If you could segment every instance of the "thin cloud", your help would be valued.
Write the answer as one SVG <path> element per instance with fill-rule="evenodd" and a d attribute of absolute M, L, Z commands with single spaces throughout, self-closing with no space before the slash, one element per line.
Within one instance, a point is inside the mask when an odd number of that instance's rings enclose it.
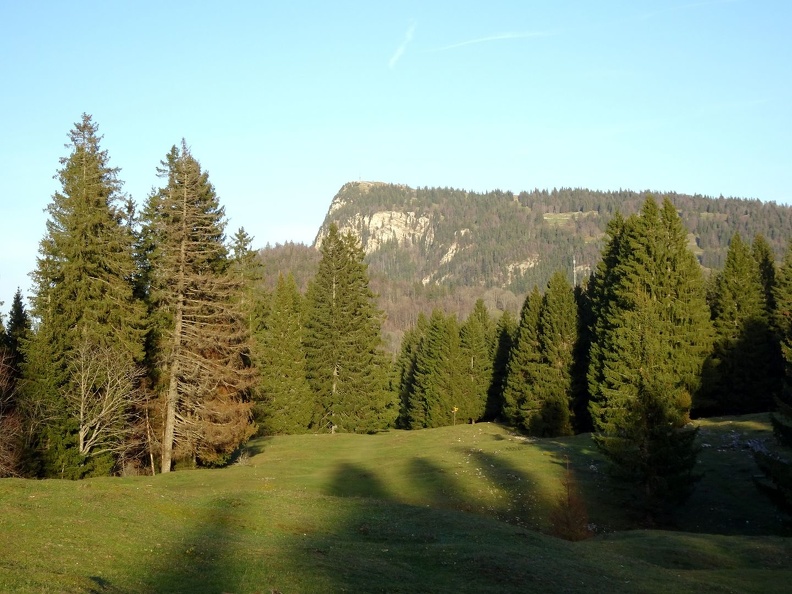
<path fill-rule="evenodd" d="M 529 32 L 507 32 L 489 36 L 468 40 L 434 49 L 433 51 L 445 51 L 471 45 L 490 42 L 513 39 L 520 39 L 546 37 L 557 35 L 559 31 L 533 31 Z"/>
<path fill-rule="evenodd" d="M 393 69 L 407 49 L 413 38 L 416 26 L 415 23 L 411 23 L 407 30 L 403 41 L 391 57 L 389 61 L 389 68 Z"/>

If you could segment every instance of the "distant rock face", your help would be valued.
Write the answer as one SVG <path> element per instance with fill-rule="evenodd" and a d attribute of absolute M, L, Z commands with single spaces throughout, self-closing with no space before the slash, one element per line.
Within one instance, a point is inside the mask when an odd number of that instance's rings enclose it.
<path fill-rule="evenodd" d="M 534 286 L 544 287 L 555 271 L 564 270 L 572 283 L 584 283 L 601 259 L 601 250 L 607 238 L 609 219 L 618 211 L 624 218 L 639 212 L 650 193 L 629 191 L 605 192 L 566 188 L 514 193 L 495 190 L 483 194 L 455 188 L 413 188 L 400 184 L 358 181 L 345 184 L 334 197 L 312 247 L 319 248 L 332 223 L 343 233 L 351 233 L 359 239 L 372 275 L 388 283 L 422 284 L 430 288 L 438 285 L 454 291 L 459 287 L 481 289 L 499 288 L 517 293 L 529 292 Z M 672 194 L 668 196 L 688 229 L 688 245 L 705 269 L 721 268 L 728 248 L 726 239 L 738 228 L 748 237 L 760 233 L 772 239 L 777 258 L 783 257 L 787 238 L 792 236 L 792 208 L 752 201 Z"/>
<path fill-rule="evenodd" d="M 407 247 L 422 244 L 427 247 L 431 246 L 434 240 L 434 233 L 431 219 L 427 216 L 418 216 L 415 212 L 379 211 L 368 216 L 357 214 L 347 219 L 339 226 L 339 230 L 342 234 L 351 233 L 361 238 L 363 250 L 368 255 L 382 248 L 384 244 L 394 241 L 401 247 Z M 319 249 L 323 240 L 327 233 L 327 229 L 323 227 L 320 231 L 313 246 Z M 334 202 L 330 209 L 329 214 L 345 205 Z"/>

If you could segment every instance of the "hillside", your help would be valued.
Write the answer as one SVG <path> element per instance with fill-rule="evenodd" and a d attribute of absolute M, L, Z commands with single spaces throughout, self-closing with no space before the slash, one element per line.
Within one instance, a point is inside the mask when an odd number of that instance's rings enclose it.
<path fill-rule="evenodd" d="M 778 512 L 756 492 L 750 479 L 755 467 L 744 443 L 769 438 L 770 428 L 765 415 L 702 421 L 702 442 L 710 445 L 701 456 L 702 483 L 675 520 L 674 530 L 639 530 L 602 470 L 602 461 L 587 434 L 569 438 L 527 440 L 500 426 L 486 423 L 410 432 L 393 431 L 377 435 L 300 435 L 253 440 L 242 463 L 226 469 L 187 471 L 167 475 L 88 479 L 83 481 L 3 479 L 0 483 L 0 590 L 11 592 L 409 592 L 784 592 L 792 576 L 790 540 L 784 537 Z M 548 535 L 547 515 L 561 492 L 560 480 L 567 457 L 579 480 L 597 536 L 575 544 Z"/>
<path fill-rule="evenodd" d="M 353 182 L 345 185 L 333 199 L 324 222 L 317 235 L 315 245 L 319 245 L 331 222 L 358 235 L 368 256 L 372 274 L 384 274 L 394 279 L 419 281 L 424 285 L 500 287 L 522 293 L 536 285 L 543 286 L 553 272 L 559 269 L 572 270 L 574 260 L 578 278 L 582 279 L 597 263 L 606 226 L 616 211 L 626 216 L 638 211 L 650 192 L 601 192 L 582 189 L 538 190 L 517 194 L 498 191 L 481 194 L 446 188 L 413 189 L 406 186 L 367 182 Z M 654 193 L 657 198 L 670 197 L 690 233 L 690 243 L 704 268 L 721 268 L 731 234 L 739 232 L 749 241 L 758 233 L 763 234 L 780 256 L 792 231 L 792 208 L 759 201 Z"/>
<path fill-rule="evenodd" d="M 331 202 L 313 247 L 318 247 L 332 222 L 361 238 L 374 290 L 380 295 L 380 305 L 387 314 L 386 332 L 392 345 L 398 343 L 401 332 L 413 324 L 419 312 L 429 313 L 434 306 L 466 317 L 476 299 L 483 298 L 491 311 L 508 309 L 517 313 L 524 296 L 534 285 L 544 287 L 555 270 L 568 270 L 570 280 L 584 281 L 598 263 L 608 222 L 618 210 L 625 217 L 638 211 L 649 193 L 628 191 L 606 192 L 577 189 L 536 190 L 518 193 L 495 191 L 482 194 L 447 188 L 418 188 L 374 182 L 350 182 L 343 186 Z M 792 208 L 756 200 L 653 193 L 658 198 L 669 196 L 689 232 L 689 245 L 705 269 L 721 269 L 731 236 L 738 231 L 749 243 L 757 233 L 764 235 L 779 259 L 792 235 Z M 289 244 L 261 251 L 272 287 L 278 271 L 295 270 L 299 285 L 305 286 L 319 259 L 306 247 Z"/>

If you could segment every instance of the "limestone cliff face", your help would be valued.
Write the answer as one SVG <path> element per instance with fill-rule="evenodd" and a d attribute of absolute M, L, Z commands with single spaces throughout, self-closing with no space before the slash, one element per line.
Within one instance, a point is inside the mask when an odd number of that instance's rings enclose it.
<path fill-rule="evenodd" d="M 434 232 L 431 217 L 413 212 L 390 211 L 378 211 L 365 216 L 359 212 L 336 223 L 341 233 L 351 233 L 361 238 L 362 246 L 367 255 L 380 250 L 387 242 L 395 242 L 400 247 L 411 247 L 421 244 L 429 248 L 434 242 Z M 326 226 L 322 226 L 313 246 L 319 249 L 328 230 Z M 328 216 L 331 216 L 334 210 L 332 204 Z M 335 210 L 341 207 L 336 206 Z"/>
<path fill-rule="evenodd" d="M 560 260 L 563 267 L 572 262 L 572 253 L 565 257 L 549 250 L 545 237 L 571 232 L 567 227 L 581 224 L 584 214 L 558 215 L 548 222 L 519 202 L 511 193 L 497 191 L 481 194 L 446 188 L 412 188 L 400 185 L 361 181 L 346 183 L 332 200 L 325 219 L 312 246 L 319 249 L 332 223 L 343 233 L 351 233 L 359 239 L 371 272 L 395 281 L 448 286 L 498 287 L 521 291 L 536 284 L 543 286 Z"/>

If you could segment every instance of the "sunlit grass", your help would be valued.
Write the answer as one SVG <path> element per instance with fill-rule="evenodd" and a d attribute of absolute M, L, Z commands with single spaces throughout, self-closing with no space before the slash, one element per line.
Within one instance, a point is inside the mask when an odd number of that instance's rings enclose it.
<path fill-rule="evenodd" d="M 749 459 L 741 443 L 770 436 L 766 416 L 702 421 L 703 439 L 712 443 L 702 451 L 703 479 L 690 503 L 676 518 L 676 531 L 624 530 L 637 526 L 604 472 L 604 463 L 587 435 L 553 440 L 529 440 L 491 423 L 410 432 L 394 431 L 377 435 L 307 435 L 260 439 L 250 443 L 247 463 L 222 470 L 177 472 L 170 475 L 75 482 L 0 480 L 0 591 L 47 592 L 471 592 L 735 592 L 782 592 L 792 578 L 790 539 L 783 538 L 779 514 L 756 493 L 748 475 Z M 549 510 L 559 493 L 568 457 L 600 535 L 575 545 L 545 535 Z"/>

